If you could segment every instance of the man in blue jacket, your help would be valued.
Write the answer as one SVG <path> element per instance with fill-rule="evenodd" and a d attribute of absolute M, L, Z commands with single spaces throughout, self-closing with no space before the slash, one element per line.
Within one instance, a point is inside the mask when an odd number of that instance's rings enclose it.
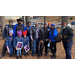
<path fill-rule="evenodd" d="M 20 18 L 18 19 L 17 20 L 18 23 L 14 26 L 13 32 L 14 30 L 13 37 L 14 39 L 17 35 L 17 31 L 18 31 L 22 30 L 22 34 L 23 32 L 24 30 L 25 32 L 26 28 L 22 23 L 24 21 Z M 23 55 L 23 50 L 21 50 L 22 52 Z M 16 55 L 16 51 L 15 49 L 15 53 Z M 23 36 L 24 35 L 22 35 L 22 36 Z"/>
<path fill-rule="evenodd" d="M 22 31 L 22 32 L 26 30 L 26 27 L 22 24 L 23 20 L 20 18 L 18 19 L 17 20 L 18 23 L 14 26 L 13 32 L 14 31 L 13 37 L 16 37 L 17 33 L 17 31 L 23 30 Z"/>

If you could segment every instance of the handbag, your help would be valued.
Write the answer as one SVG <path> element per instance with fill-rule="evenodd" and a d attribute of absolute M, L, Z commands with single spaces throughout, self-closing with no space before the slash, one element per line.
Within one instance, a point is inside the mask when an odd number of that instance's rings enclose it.
<path fill-rule="evenodd" d="M 57 35 L 54 39 L 57 41 L 55 42 L 61 42 L 62 38 L 61 40 L 61 36 Z"/>

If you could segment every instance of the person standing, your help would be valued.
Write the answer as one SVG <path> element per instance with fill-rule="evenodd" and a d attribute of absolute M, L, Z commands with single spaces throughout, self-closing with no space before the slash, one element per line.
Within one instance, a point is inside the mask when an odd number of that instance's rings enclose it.
<path fill-rule="evenodd" d="M 22 59 L 21 50 L 21 49 L 17 50 L 17 44 L 18 42 L 22 42 L 22 47 L 23 49 L 23 39 L 22 34 L 22 30 L 18 31 L 17 32 L 17 36 L 14 38 L 13 45 L 17 52 L 17 59 L 19 59 L 19 53 L 20 55 L 21 60 Z"/>
<path fill-rule="evenodd" d="M 51 22 L 48 22 L 48 25 L 47 27 L 50 31 L 51 27 Z"/>
<path fill-rule="evenodd" d="M 32 56 L 36 55 L 35 54 L 35 53 L 38 54 L 39 52 L 38 53 L 39 43 L 39 31 L 40 29 L 37 22 L 36 25 L 33 29 L 32 27 L 32 30 L 30 32 L 30 36 L 32 43 Z M 36 53 L 35 51 L 36 49 Z"/>
<path fill-rule="evenodd" d="M 30 51 L 32 48 L 31 49 L 32 45 L 31 42 L 32 44 L 30 37 L 30 31 L 31 31 L 33 27 L 32 28 L 31 23 L 30 20 L 27 24 L 27 28 L 26 26 L 27 30 L 27 36 L 29 37 L 30 41 Z"/>
<path fill-rule="evenodd" d="M 6 44 L 6 38 L 9 34 L 9 31 L 13 29 L 14 28 L 13 21 L 11 20 L 9 20 L 9 24 L 5 26 L 3 33 L 3 37 L 4 41 L 3 49 L 1 54 L 1 58 L 5 56 L 6 50 L 7 50 L 6 46 L 5 42 Z"/>
<path fill-rule="evenodd" d="M 7 36 L 6 41 L 6 47 L 9 54 L 10 52 L 10 57 L 12 57 L 13 53 L 13 39 L 12 34 L 13 36 L 13 30 L 10 30 L 9 32 L 9 36 Z"/>
<path fill-rule="evenodd" d="M 40 44 L 39 57 L 42 57 L 42 52 L 45 45 L 45 55 L 49 54 L 48 53 L 47 49 L 48 47 L 47 48 L 48 40 L 49 32 L 47 28 L 47 24 L 45 23 L 44 22 L 44 26 L 41 30 L 40 28 L 39 34 Z"/>
<path fill-rule="evenodd" d="M 58 32 L 55 28 L 55 24 L 53 22 L 51 25 L 51 29 L 49 33 L 49 38 L 48 36 L 50 43 L 50 47 L 52 54 L 53 54 L 51 58 L 53 59 L 56 58 L 56 42 L 55 38 L 58 34 Z"/>
<path fill-rule="evenodd" d="M 73 39 L 74 35 L 72 28 L 71 29 L 68 25 L 67 27 L 67 23 L 64 23 L 63 26 L 64 30 L 63 28 L 62 35 L 62 40 L 65 51 L 66 55 L 66 59 L 71 59 L 71 51 L 73 43 Z"/>
<path fill-rule="evenodd" d="M 21 18 L 17 19 L 17 21 L 18 23 L 14 26 L 13 31 L 14 31 L 13 36 L 14 39 L 17 35 L 17 31 L 23 30 L 22 31 L 23 34 L 23 31 L 26 31 L 26 27 L 22 24 L 23 20 Z M 15 52 L 15 56 L 16 54 L 16 50 L 14 48 Z M 22 52 L 23 55 L 23 50 L 21 50 Z M 22 34 L 22 36 L 23 36 L 23 35 Z"/>

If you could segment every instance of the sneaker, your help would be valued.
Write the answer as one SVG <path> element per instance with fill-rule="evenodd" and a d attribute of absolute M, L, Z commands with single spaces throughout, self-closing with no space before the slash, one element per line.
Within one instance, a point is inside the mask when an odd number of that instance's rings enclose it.
<path fill-rule="evenodd" d="M 41 54 L 37 56 L 39 56 L 40 59 L 42 56 Z"/>

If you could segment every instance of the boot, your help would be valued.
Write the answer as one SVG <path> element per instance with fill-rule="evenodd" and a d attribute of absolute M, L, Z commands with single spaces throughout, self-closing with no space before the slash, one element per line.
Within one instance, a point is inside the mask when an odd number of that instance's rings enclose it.
<path fill-rule="evenodd" d="M 2 58 L 6 55 L 1 55 L 1 59 Z"/>
<path fill-rule="evenodd" d="M 19 59 L 19 56 L 17 56 L 17 59 Z"/>
<path fill-rule="evenodd" d="M 20 55 L 21 60 L 22 58 L 22 56 Z"/>
<path fill-rule="evenodd" d="M 28 55 L 24 54 L 25 57 Z"/>
<path fill-rule="evenodd" d="M 56 57 L 56 55 L 52 55 L 52 58 L 50 59 L 55 59 Z"/>
<path fill-rule="evenodd" d="M 27 55 L 29 56 L 28 52 Z"/>

